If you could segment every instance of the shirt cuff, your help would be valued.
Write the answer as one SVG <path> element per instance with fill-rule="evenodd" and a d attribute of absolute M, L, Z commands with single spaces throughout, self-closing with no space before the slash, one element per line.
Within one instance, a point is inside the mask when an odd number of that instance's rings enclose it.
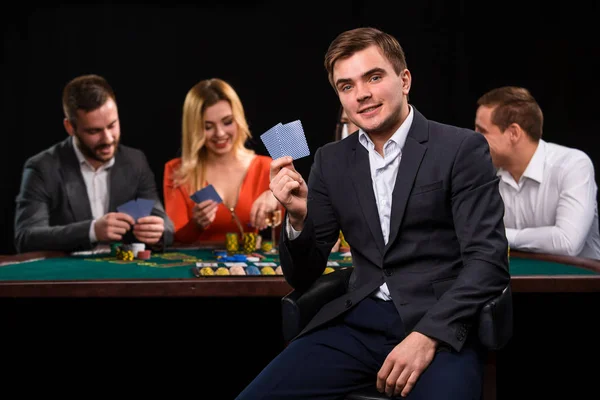
<path fill-rule="evenodd" d="M 287 216 L 286 219 L 286 232 L 289 240 L 293 240 L 297 238 L 301 233 L 301 231 L 297 231 L 294 229 L 289 221 L 289 216 Z"/>
<path fill-rule="evenodd" d="M 519 231 L 518 229 L 508 228 L 506 228 L 506 236 L 508 243 L 511 248 L 516 248 L 516 237 Z"/>
<path fill-rule="evenodd" d="M 89 233 L 89 237 L 90 241 L 92 244 L 97 242 L 97 238 L 95 232 L 95 226 L 96 220 L 93 220 L 91 223 Z"/>

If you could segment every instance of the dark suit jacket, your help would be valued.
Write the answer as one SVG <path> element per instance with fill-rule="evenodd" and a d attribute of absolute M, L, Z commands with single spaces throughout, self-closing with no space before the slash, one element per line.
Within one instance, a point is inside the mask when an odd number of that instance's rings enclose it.
<path fill-rule="evenodd" d="M 498 181 L 490 157 L 488 144 L 483 136 L 472 131 L 429 121 L 413 107 L 414 117 L 404 148 L 393 193 L 389 242 L 385 246 L 372 186 L 368 152 L 358 141 L 359 135 L 355 134 L 341 141 L 327 144 L 316 152 L 308 183 L 308 214 L 301 235 L 290 242 L 284 228 L 280 245 L 281 264 L 285 277 L 293 288 L 304 290 L 323 273 L 329 253 L 341 229 L 351 248 L 354 268 L 347 294 L 326 304 L 308 324 L 300 336 L 329 321 L 355 305 L 375 290 L 385 281 L 408 334 L 414 330 L 437 339 L 460 351 L 484 303 L 501 293 L 509 282 L 508 261 L 508 248 L 503 221 L 503 203 L 498 190 Z"/>
<path fill-rule="evenodd" d="M 15 245 L 18 252 L 45 250 L 77 251 L 91 249 L 92 245 L 89 239 L 90 225 L 93 219 L 86 188 L 70 136 L 63 141 L 45 150 L 30 158 L 25 162 L 20 191 L 16 199 L 15 228 Z M 115 162 L 109 171 L 109 212 L 114 212 L 119 205 L 139 197 L 156 200 L 152 214 L 162 217 L 165 222 L 165 231 L 161 241 L 164 247 L 170 245 L 173 239 L 173 225 L 166 215 L 158 194 L 154 176 L 142 151 L 119 144 L 115 157 Z"/>

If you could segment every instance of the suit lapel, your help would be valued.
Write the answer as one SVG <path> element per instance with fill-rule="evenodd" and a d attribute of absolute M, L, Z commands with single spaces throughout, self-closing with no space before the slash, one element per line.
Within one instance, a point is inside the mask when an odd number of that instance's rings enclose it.
<path fill-rule="evenodd" d="M 390 234 L 388 242 L 385 249 L 385 253 L 394 242 L 398 234 L 403 218 L 410 193 L 427 147 L 421 143 L 427 141 L 428 137 L 427 119 L 413 107 L 414 116 L 412 125 L 402 151 L 402 156 L 392 196 L 392 206 L 390 224 Z"/>
<path fill-rule="evenodd" d="M 114 212 L 118 206 L 132 199 L 131 197 L 132 187 L 127 183 L 126 179 L 128 168 L 127 161 L 122 156 L 121 152 L 118 150 L 115 156 L 115 161 L 109 172 L 109 212 Z"/>
<path fill-rule="evenodd" d="M 353 183 L 364 217 L 371 232 L 379 252 L 383 253 L 384 247 L 384 241 L 374 194 L 368 155 L 368 151 L 356 140 L 356 146 L 350 157 L 351 175 Z"/>
<path fill-rule="evenodd" d="M 60 149 L 61 168 L 60 173 L 64 184 L 67 200 L 75 221 L 81 221 L 93 219 L 87 191 L 78 160 L 75 154 L 73 147 L 72 139 L 68 138 Z"/>

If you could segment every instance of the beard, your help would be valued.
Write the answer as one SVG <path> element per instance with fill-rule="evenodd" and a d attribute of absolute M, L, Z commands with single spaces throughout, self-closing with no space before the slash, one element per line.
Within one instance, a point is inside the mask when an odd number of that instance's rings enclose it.
<path fill-rule="evenodd" d="M 101 162 L 106 162 L 113 158 L 117 150 L 119 144 L 119 140 L 116 140 L 109 144 L 101 144 L 91 147 L 85 144 L 83 140 L 76 134 L 77 139 L 76 144 L 83 155 L 87 158 L 95 160 Z M 103 155 L 101 152 L 102 149 L 109 146 L 114 146 L 113 151 L 110 155 Z"/>

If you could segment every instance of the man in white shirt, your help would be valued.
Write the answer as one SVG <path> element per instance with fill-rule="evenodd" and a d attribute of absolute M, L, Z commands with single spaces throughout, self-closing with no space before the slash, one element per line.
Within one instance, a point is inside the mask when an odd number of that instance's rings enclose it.
<path fill-rule="evenodd" d="M 583 151 L 542 141 L 543 113 L 534 98 L 526 88 L 506 86 L 494 89 L 483 95 L 478 101 L 475 124 L 476 131 L 482 133 L 488 141 L 493 161 L 501 180 L 499 188 L 505 205 L 505 221 L 507 239 L 511 248 L 526 251 L 600 259 L 600 238 L 596 195 L 597 191 L 593 163 Z"/>
<path fill-rule="evenodd" d="M 75 78 L 64 87 L 63 94 L 64 126 L 70 137 L 28 159 L 24 166 L 20 191 L 16 200 L 15 227 L 15 245 L 18 252 L 49 250 L 70 251 L 86 250 L 115 241 L 136 241 L 159 249 L 172 243 L 173 229 L 171 221 L 167 218 L 157 192 L 154 176 L 143 153 L 139 150 L 120 144 L 120 132 L 119 117 L 114 92 L 104 78 L 96 75 L 86 75 Z M 138 198 L 144 198 L 155 202 L 151 215 L 134 220 L 130 215 L 116 211 L 117 206 Z"/>

